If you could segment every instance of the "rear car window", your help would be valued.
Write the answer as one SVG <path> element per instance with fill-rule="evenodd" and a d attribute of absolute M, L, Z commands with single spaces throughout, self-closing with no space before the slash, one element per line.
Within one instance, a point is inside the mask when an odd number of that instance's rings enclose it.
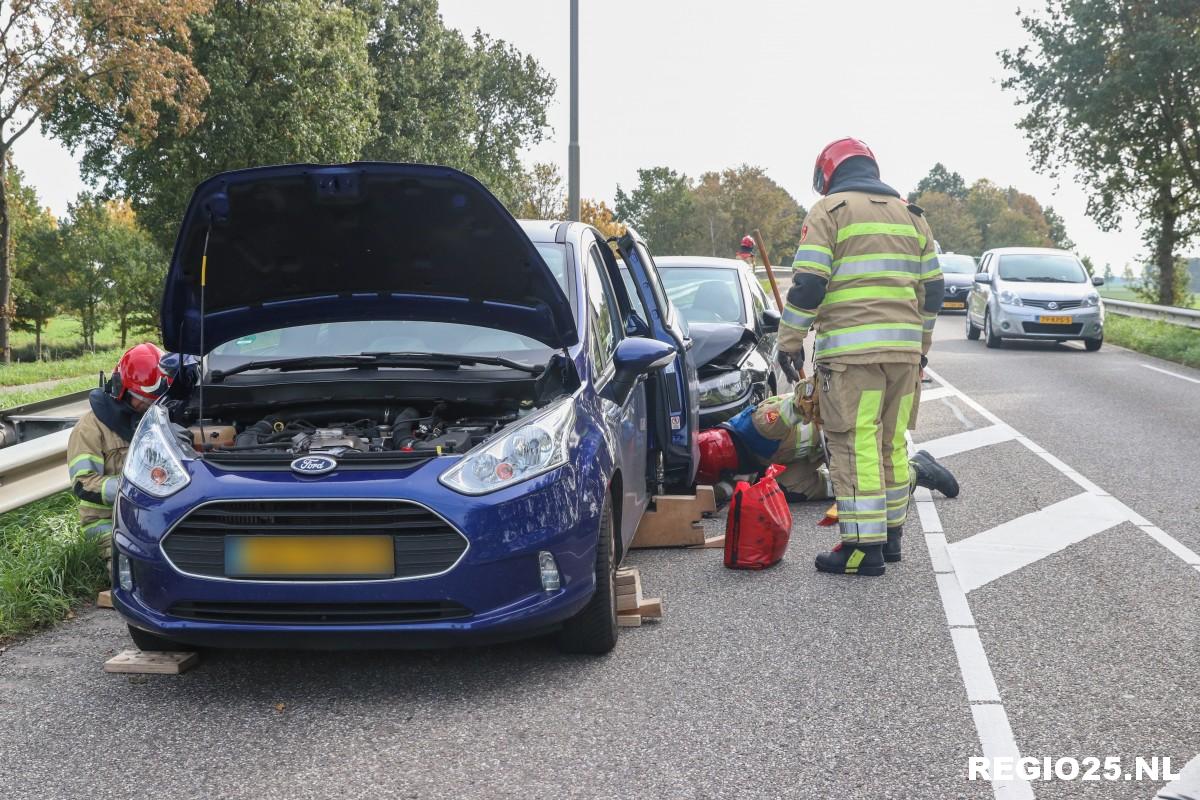
<path fill-rule="evenodd" d="M 685 267 L 661 267 L 659 273 L 669 298 L 689 323 L 725 322 L 746 323 L 741 283 L 737 271 L 732 269 Z"/>
<path fill-rule="evenodd" d="M 971 274 L 977 272 L 977 267 L 975 259 L 971 256 L 955 254 L 939 254 L 937 258 L 939 267 L 943 273 L 960 274 Z"/>

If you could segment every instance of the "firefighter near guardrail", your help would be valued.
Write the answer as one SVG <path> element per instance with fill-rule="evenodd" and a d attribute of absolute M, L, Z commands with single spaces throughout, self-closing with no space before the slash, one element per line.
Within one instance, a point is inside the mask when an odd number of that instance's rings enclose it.
<path fill-rule="evenodd" d="M 81 417 L 70 434 L 67 451 L 67 467 L 74 495 L 78 498 L 81 526 L 85 535 L 100 542 L 107 560 L 111 560 L 112 514 L 127 453 L 141 414 L 165 393 L 171 381 L 160 363 L 164 354 L 154 344 L 142 343 L 125 352 L 104 387 L 93 390 L 89 396 L 90 410 Z"/>

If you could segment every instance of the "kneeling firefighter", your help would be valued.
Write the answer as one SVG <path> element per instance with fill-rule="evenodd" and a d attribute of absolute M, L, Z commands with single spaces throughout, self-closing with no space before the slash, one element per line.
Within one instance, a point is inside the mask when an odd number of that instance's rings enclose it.
<path fill-rule="evenodd" d="M 735 475 L 759 474 L 770 464 L 778 464 L 787 468 L 776 478 L 789 503 L 832 498 L 825 473 L 825 456 L 817 429 L 797 407 L 793 396 L 770 397 L 754 407 L 748 408 L 716 428 L 702 431 L 699 437 L 700 459 L 696 482 L 706 485 L 720 486 Z M 954 475 L 923 449 L 907 461 L 907 489 L 921 485 L 953 499 L 960 491 Z M 883 553 L 884 560 L 890 563 L 902 560 L 898 538 L 894 546 Z"/>
<path fill-rule="evenodd" d="M 815 327 L 814 363 L 816 391 L 826 442 L 842 540 L 834 550 L 816 557 L 816 568 L 824 572 L 875 576 L 884 574 L 884 548 L 897 553 L 909 502 L 910 480 L 904 431 L 915 426 L 921 378 L 944 291 L 933 235 L 920 207 L 906 202 L 895 189 L 882 182 L 874 154 L 863 142 L 846 137 L 830 144 L 818 156 L 814 170 L 813 189 L 822 196 L 803 223 L 779 335 L 779 350 L 796 356 L 802 353 L 809 327 Z"/>

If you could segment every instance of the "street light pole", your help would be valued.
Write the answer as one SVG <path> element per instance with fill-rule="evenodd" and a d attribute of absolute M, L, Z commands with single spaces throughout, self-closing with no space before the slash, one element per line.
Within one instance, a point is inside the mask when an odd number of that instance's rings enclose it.
<path fill-rule="evenodd" d="M 580 200 L 580 161 L 579 138 L 579 55 L 578 24 L 579 0 L 570 0 L 570 125 L 568 153 L 568 220 L 579 220 L 581 215 Z"/>

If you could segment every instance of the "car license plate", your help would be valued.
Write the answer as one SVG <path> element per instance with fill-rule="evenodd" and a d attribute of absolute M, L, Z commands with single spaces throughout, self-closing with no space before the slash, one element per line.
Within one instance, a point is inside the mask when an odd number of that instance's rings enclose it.
<path fill-rule="evenodd" d="M 941 307 L 951 309 L 961 309 L 965 308 L 965 304 L 962 302 L 949 301 L 945 301 Z"/>
<path fill-rule="evenodd" d="M 225 575 L 231 577 L 293 577 L 302 576 L 311 578 L 332 577 L 392 577 L 395 573 L 393 540 L 391 536 L 380 535 L 310 536 L 225 536 Z"/>
<path fill-rule="evenodd" d="M 1038 319 L 1039 323 L 1046 324 L 1060 324 L 1065 325 L 1073 323 L 1072 317 L 1068 316 L 1053 316 L 1041 315 Z"/>

